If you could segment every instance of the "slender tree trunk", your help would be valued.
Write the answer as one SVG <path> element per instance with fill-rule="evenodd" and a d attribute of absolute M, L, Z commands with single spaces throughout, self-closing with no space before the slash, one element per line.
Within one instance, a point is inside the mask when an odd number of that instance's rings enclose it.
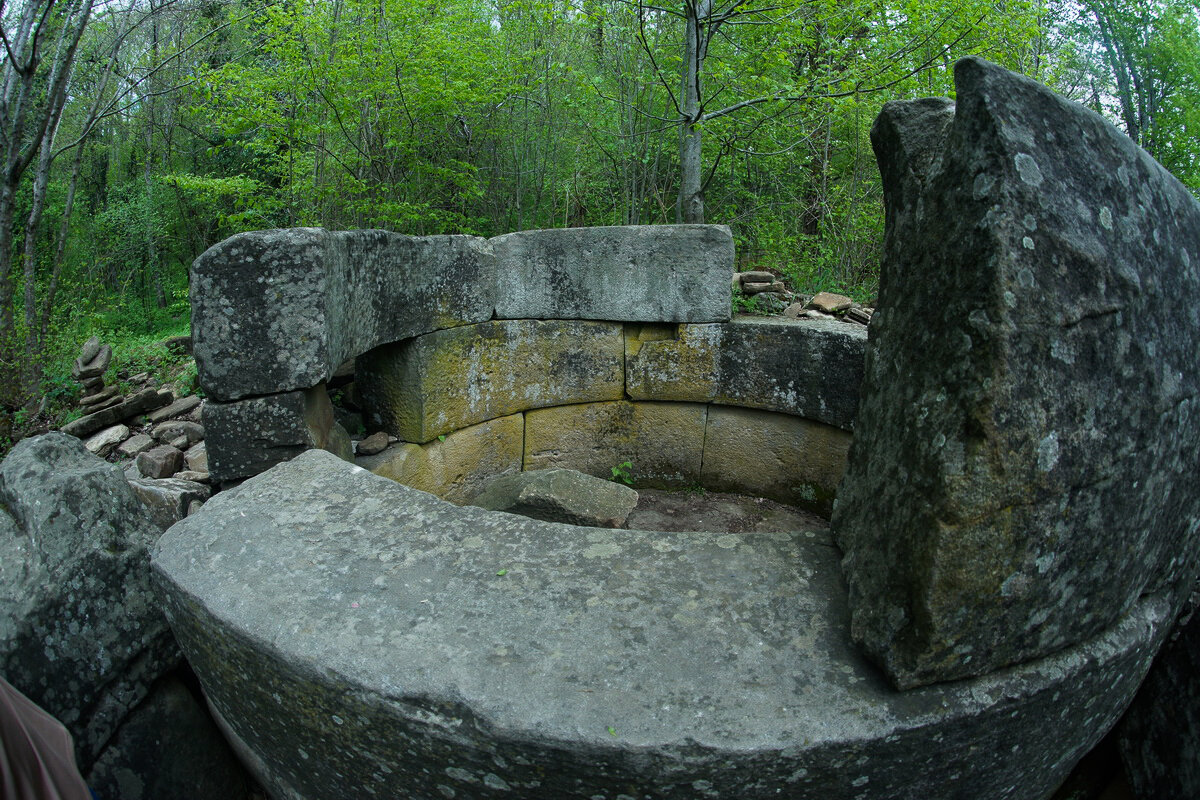
<path fill-rule="evenodd" d="M 686 9 L 684 40 L 684 58 L 681 73 L 680 104 L 681 117 L 679 135 L 680 184 L 676 208 L 676 221 L 680 223 L 704 223 L 704 201 L 702 179 L 702 142 L 699 124 L 701 109 L 701 67 L 706 48 L 706 34 L 701 19 L 707 17 L 711 9 L 711 0 L 701 0 L 697 3 L 688 1 L 685 5 Z"/>

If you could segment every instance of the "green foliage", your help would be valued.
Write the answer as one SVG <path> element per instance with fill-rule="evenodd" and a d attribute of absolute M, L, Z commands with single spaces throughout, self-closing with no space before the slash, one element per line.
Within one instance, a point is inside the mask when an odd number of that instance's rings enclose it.
<path fill-rule="evenodd" d="M 616 465 L 611 468 L 611 479 L 615 482 L 619 482 L 631 487 L 634 483 L 633 466 L 631 460 L 627 460 Z"/>

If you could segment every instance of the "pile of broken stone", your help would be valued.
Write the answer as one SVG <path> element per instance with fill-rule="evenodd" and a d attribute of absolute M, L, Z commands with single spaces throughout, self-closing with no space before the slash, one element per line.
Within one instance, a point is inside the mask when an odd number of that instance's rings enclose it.
<path fill-rule="evenodd" d="M 870 323 L 874 311 L 873 307 L 862 305 L 843 295 L 827 292 L 820 292 L 812 296 L 793 293 L 787 289 L 786 284 L 770 271 L 745 271 L 733 273 L 732 287 L 735 293 L 754 298 L 758 307 L 762 310 L 771 313 L 780 313 L 793 319 L 824 318 L 865 325 Z"/>
<path fill-rule="evenodd" d="M 112 360 L 112 348 L 93 336 L 83 346 L 73 368 L 73 376 L 81 385 L 84 394 L 78 404 L 85 415 L 62 426 L 62 431 L 82 439 L 87 450 L 111 461 L 126 462 L 125 473 L 138 496 L 151 507 L 164 524 L 172 524 L 198 508 L 210 495 L 208 462 L 201 417 L 203 401 L 196 395 L 176 396 L 172 390 L 159 388 L 155 379 L 146 373 L 130 376 L 127 384 L 141 388 L 127 396 L 121 395 L 117 384 L 105 386 L 104 376 Z"/>

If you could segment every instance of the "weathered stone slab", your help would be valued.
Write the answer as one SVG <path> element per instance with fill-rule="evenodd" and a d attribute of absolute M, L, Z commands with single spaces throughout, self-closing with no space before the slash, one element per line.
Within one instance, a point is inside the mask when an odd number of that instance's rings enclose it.
<path fill-rule="evenodd" d="M 567 320 L 506 320 L 444 330 L 378 348 L 357 359 L 355 397 L 368 416 L 368 426 L 381 427 L 405 441 L 426 442 L 460 428 L 497 417 L 544 406 L 620 399 L 624 397 L 622 326 L 617 323 Z"/>
<path fill-rule="evenodd" d="M 1104 119 L 1028 80 L 976 58 L 956 65 L 957 107 L 939 160 L 929 141 L 910 148 L 913 106 L 885 106 L 873 133 L 889 200 L 889 230 L 853 450 L 832 523 L 845 557 L 856 639 L 900 687 L 974 675 L 1060 650 L 1114 626 L 1144 592 L 1191 588 L 1200 522 L 1200 427 L 1197 422 L 1200 272 L 1200 206 L 1183 186 Z M 935 104 L 915 111 L 942 121 L 945 107 Z"/>
<path fill-rule="evenodd" d="M 341 363 L 381 344 L 459 324 L 488 320 L 492 316 L 494 271 L 491 252 L 485 240 L 464 236 L 411 237 L 374 230 L 339 232 L 307 228 L 241 233 L 209 249 L 194 262 L 191 275 L 193 343 L 200 381 L 210 398 L 221 401 L 309 388 L 328 379 Z"/>
<path fill-rule="evenodd" d="M 577 228 L 516 232 L 488 240 L 495 254 L 498 274 L 496 316 L 503 319 L 542 318 L 661 322 L 712 322 L 730 319 L 730 281 L 734 260 L 734 245 L 728 227 L 709 225 L 667 225 Z"/>
<path fill-rule="evenodd" d="M 153 438 L 143 432 L 132 436 L 123 442 L 117 447 L 117 451 L 120 455 L 128 457 L 135 457 L 141 453 L 146 451 L 155 446 L 155 442 Z"/>
<path fill-rule="evenodd" d="M 817 530 L 801 534 L 670 534 L 578 528 L 454 506 L 312 451 L 219 495 L 162 537 L 152 560 L 171 622 L 215 709 L 240 745 L 253 753 L 275 795 L 310 799 L 358 797 L 614 797 L 630 792 L 668 800 L 711 796 L 755 800 L 785 796 L 843 800 L 1046 797 L 1113 721 L 1134 690 L 1170 621 L 1167 601 L 1148 595 L 1107 632 L 1063 653 L 977 679 L 896 692 L 852 646 L 836 549 Z"/>
<path fill-rule="evenodd" d="M 579 525 L 610 528 L 623 526 L 628 515 L 638 502 L 638 493 L 627 486 L 570 469 L 547 469 L 504 475 L 492 480 L 480 494 L 471 500 L 470 504 L 487 510 L 502 511 L 541 520 Z"/>
<path fill-rule="evenodd" d="M 526 412 L 525 420 L 524 468 L 529 471 L 558 467 L 573 469 L 602 478 L 610 478 L 614 467 L 629 460 L 635 485 L 648 488 L 670 488 L 697 484 L 701 477 L 707 407 L 700 404 L 618 401 L 553 407 Z"/>
<path fill-rule="evenodd" d="M 186 395 L 162 408 L 147 414 L 148 422 L 157 423 L 176 417 L 183 417 L 201 404 L 201 398 L 195 395 Z"/>
<path fill-rule="evenodd" d="M 150 588 L 147 550 L 162 532 L 132 492 L 119 467 L 90 454 L 78 439 L 57 432 L 20 441 L 0 465 L 0 671 L 12 685 L 64 723 L 75 739 L 77 763 L 85 774 L 128 712 L 146 696 L 155 680 L 178 663 L 178 652 Z"/>
<path fill-rule="evenodd" d="M 141 391 L 119 404 L 87 415 L 62 426 L 61 431 L 81 438 L 85 438 L 98 431 L 115 423 L 135 417 L 170 403 L 173 396 L 171 392 L 149 388 Z"/>
<path fill-rule="evenodd" d="M 141 475 L 153 479 L 168 478 L 183 467 L 183 452 L 177 447 L 168 444 L 158 446 L 141 453 L 136 457 L 136 464 Z"/>
<path fill-rule="evenodd" d="M 203 502 L 211 496 L 211 489 L 202 483 L 181 477 L 186 473 L 176 472 L 174 477 L 159 478 L 145 477 L 130 480 L 129 482 L 135 494 L 148 508 L 157 526 L 164 530 L 187 516 L 189 507 L 193 501 Z"/>
<path fill-rule="evenodd" d="M 1192 615 L 1172 632 L 1170 641 L 1163 647 L 1118 727 L 1118 741 L 1127 776 L 1138 798 L 1200 798 L 1200 615 L 1193 610 Z"/>
<path fill-rule="evenodd" d="M 524 439 L 524 418 L 520 413 L 460 429 L 424 445 L 405 443 L 393 444 L 379 454 L 356 458 L 357 464 L 379 475 L 459 504 L 465 503 L 475 496 L 498 474 L 521 471 Z"/>
<path fill-rule="evenodd" d="M 727 324 L 628 327 L 626 342 L 627 392 L 634 400 L 675 400 L 751 407 L 797 415 L 850 430 L 858 405 L 866 330 L 833 321 L 740 318 Z"/>
<path fill-rule="evenodd" d="M 348 460 L 352 459 L 353 451 L 349 436 L 333 419 L 333 410 L 323 385 L 306 391 L 291 392 L 229 403 L 205 402 L 204 409 L 205 442 L 212 479 L 217 482 L 226 482 L 254 475 L 309 448 L 325 449 Z"/>
<path fill-rule="evenodd" d="M 130 431 L 127 426 L 119 424 L 100 431 L 87 439 L 84 444 L 88 451 L 102 458 L 108 455 L 128 437 Z"/>
<path fill-rule="evenodd" d="M 844 430 L 806 419 L 778 413 L 711 405 L 707 415 L 701 484 L 708 489 L 763 496 L 829 516 L 838 485 L 844 472 L 851 435 Z"/>

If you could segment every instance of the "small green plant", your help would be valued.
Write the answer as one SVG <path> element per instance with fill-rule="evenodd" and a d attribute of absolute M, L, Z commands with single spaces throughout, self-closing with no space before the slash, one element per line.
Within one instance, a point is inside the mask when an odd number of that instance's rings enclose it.
<path fill-rule="evenodd" d="M 632 462 L 629 459 L 611 468 L 612 481 L 623 483 L 628 486 L 633 486 Z"/>

